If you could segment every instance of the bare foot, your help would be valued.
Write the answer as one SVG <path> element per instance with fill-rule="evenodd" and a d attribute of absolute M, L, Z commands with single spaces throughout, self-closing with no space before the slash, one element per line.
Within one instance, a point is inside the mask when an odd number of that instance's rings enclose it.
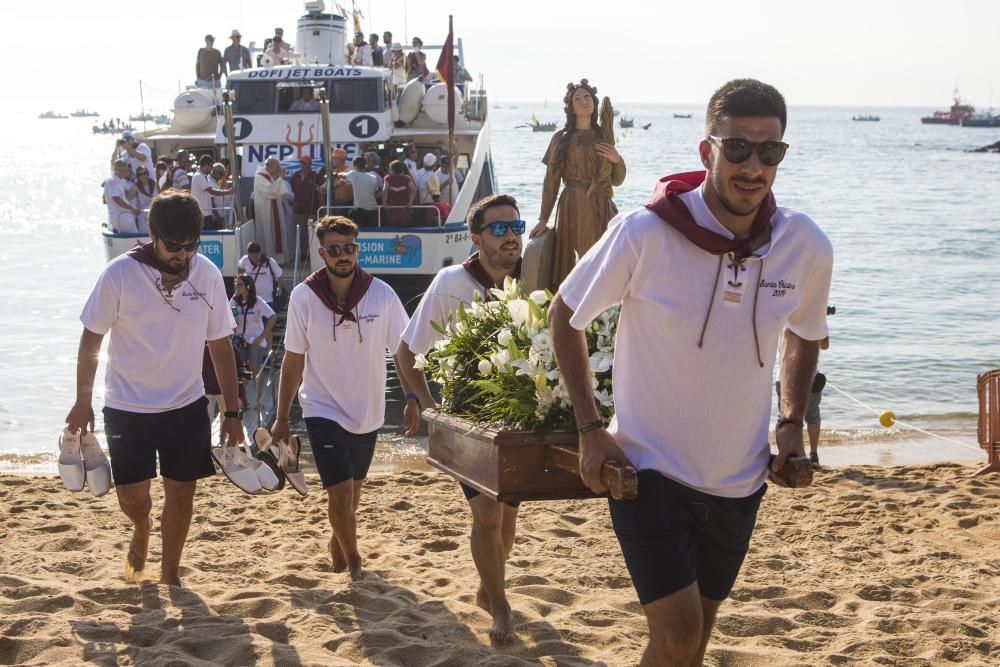
<path fill-rule="evenodd" d="M 352 581 L 359 581 L 363 579 L 365 575 L 365 571 L 363 569 L 362 564 L 359 560 L 358 562 L 350 565 L 348 569 L 349 571 L 349 575 Z"/>
<path fill-rule="evenodd" d="M 512 609 L 508 605 L 504 605 L 503 609 L 498 609 L 493 615 L 494 623 L 489 632 L 491 641 L 498 644 L 505 643 L 514 637 Z"/>
<path fill-rule="evenodd" d="M 148 548 L 149 539 L 152 531 L 153 521 L 151 517 L 147 517 L 147 523 L 145 527 L 135 526 L 124 564 L 124 579 L 130 583 L 139 583 L 143 577 Z"/>
<path fill-rule="evenodd" d="M 159 583 L 169 585 L 181 587 L 182 585 L 181 581 L 178 574 L 173 574 L 169 575 L 165 573 L 162 573 L 160 578 Z"/>
<path fill-rule="evenodd" d="M 338 573 L 344 572 L 347 568 L 347 560 L 344 555 L 336 538 L 331 538 L 328 547 L 332 560 L 332 566 L 333 572 Z"/>
<path fill-rule="evenodd" d="M 489 597 L 484 587 L 481 582 L 480 588 L 477 591 L 475 600 L 475 604 L 489 613 L 492 613 L 492 606 L 490 602 Z"/>

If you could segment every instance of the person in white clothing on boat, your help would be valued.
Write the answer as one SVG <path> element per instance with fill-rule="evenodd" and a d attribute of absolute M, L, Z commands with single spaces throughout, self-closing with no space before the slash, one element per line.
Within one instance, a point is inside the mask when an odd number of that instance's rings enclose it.
<path fill-rule="evenodd" d="M 130 180 L 134 178 L 139 166 L 145 166 L 152 174 L 154 166 L 151 150 L 147 144 L 138 142 L 131 131 L 126 130 L 117 143 L 114 155 L 112 161 L 119 158 L 124 159 L 128 162 L 130 169 Z"/>
<path fill-rule="evenodd" d="M 246 253 L 238 262 L 238 269 L 252 277 L 254 281 L 257 296 L 274 308 L 274 290 L 283 273 L 282 269 L 276 261 L 263 253 L 261 244 L 256 241 L 252 241 L 247 244 Z"/>
<path fill-rule="evenodd" d="M 287 262 L 289 250 L 286 246 L 287 231 L 282 198 L 290 192 L 285 177 L 285 170 L 277 158 L 272 157 L 267 160 L 264 166 L 255 174 L 253 196 L 256 239 L 261 243 L 263 251 L 273 258 L 280 264 Z"/>
<path fill-rule="evenodd" d="M 436 156 L 432 153 L 426 153 L 423 158 L 423 167 L 418 170 L 414 179 L 417 189 L 419 205 L 433 206 L 435 195 L 440 195 L 440 185 L 435 167 L 437 162 Z M 421 220 L 423 224 L 430 224 L 434 218 L 432 209 L 423 209 L 414 217 Z"/>
<path fill-rule="evenodd" d="M 407 394 L 404 417 L 409 413 L 418 418 L 421 408 L 437 407 L 423 372 L 417 368 L 417 355 L 425 355 L 442 336 L 431 322 L 444 326 L 463 303 L 469 305 L 477 294 L 489 300 L 491 288 L 502 287 L 506 277 L 520 278 L 522 238 L 526 224 L 521 218 L 515 199 L 508 195 L 492 195 L 475 203 L 469 212 L 467 220 L 472 242 L 478 250 L 462 264 L 445 267 L 438 272 L 422 298 L 403 336 L 397 354 L 401 380 L 413 392 Z M 493 641 L 504 642 L 514 634 L 513 616 L 505 591 L 505 564 L 513 548 L 519 502 L 500 503 L 484 496 L 467 484 L 460 484 L 472 512 L 471 553 L 481 580 L 475 602 L 492 613 L 494 623 L 489 635 Z"/>
<path fill-rule="evenodd" d="M 137 231 L 137 216 L 140 211 L 129 195 L 132 187 L 127 178 L 129 171 L 129 166 L 126 160 L 120 158 L 114 162 L 114 174 L 103 182 L 105 204 L 108 208 L 108 226 L 111 231 L 117 233 L 133 233 Z"/>
<path fill-rule="evenodd" d="M 460 171 L 451 169 L 450 159 L 447 155 L 440 157 L 440 167 L 437 173 L 437 177 L 439 182 L 441 200 L 449 204 L 449 206 L 454 207 L 458 197 L 464 178 Z"/>
<path fill-rule="evenodd" d="M 289 442 L 289 415 L 297 391 L 318 472 L 328 496 L 328 512 L 333 535 L 328 544 L 335 572 L 347 570 L 355 581 L 363 576 L 363 562 L 357 546 L 356 513 L 380 428 L 384 425 L 386 382 L 386 353 L 395 351 L 409 319 L 396 293 L 386 284 L 357 266 L 359 229 L 351 220 L 341 216 L 326 216 L 317 225 L 318 252 L 324 265 L 292 290 L 288 309 L 284 356 L 281 366 L 276 417 L 271 429 L 271 440 Z M 407 436 L 415 433 L 420 421 L 412 412 L 404 421 Z"/>
<path fill-rule="evenodd" d="M 205 228 L 210 230 L 221 229 L 225 227 L 225 220 L 222 206 L 214 206 L 213 197 L 221 197 L 233 194 L 234 188 L 219 188 L 217 181 L 212 178 L 213 160 L 210 155 L 203 155 L 199 161 L 199 170 L 193 177 L 191 183 L 191 192 L 201 207 L 205 220 Z"/>

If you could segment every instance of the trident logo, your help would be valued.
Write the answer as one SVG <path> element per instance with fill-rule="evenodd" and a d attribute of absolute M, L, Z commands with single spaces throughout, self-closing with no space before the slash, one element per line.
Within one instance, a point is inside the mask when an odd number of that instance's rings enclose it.
<path fill-rule="evenodd" d="M 291 124 L 287 125 L 286 142 L 291 145 L 296 147 L 296 157 L 301 160 L 302 156 L 302 147 L 310 145 L 314 142 L 314 126 L 310 123 L 308 130 L 308 139 L 303 141 L 302 136 L 304 123 L 301 119 L 298 123 L 297 141 L 292 141 L 291 134 L 292 129 Z"/>

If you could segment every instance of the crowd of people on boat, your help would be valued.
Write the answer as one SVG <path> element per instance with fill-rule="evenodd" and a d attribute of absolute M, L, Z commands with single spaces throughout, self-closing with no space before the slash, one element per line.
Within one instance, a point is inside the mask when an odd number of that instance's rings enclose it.
<path fill-rule="evenodd" d="M 283 28 L 276 27 L 272 37 L 265 38 L 263 50 L 254 57 L 249 48 L 242 45 L 242 35 L 238 29 L 233 29 L 230 35 L 231 44 L 221 52 L 215 48 L 215 37 L 211 34 L 204 35 L 205 46 L 199 49 L 196 56 L 196 83 L 198 87 L 211 88 L 219 86 L 223 78 L 234 71 L 286 64 L 294 62 L 294 46 L 285 41 Z M 419 79 L 429 85 L 438 75 L 428 66 L 423 40 L 419 37 L 413 37 L 410 50 L 405 52 L 401 43 L 393 40 L 392 31 L 385 31 L 381 37 L 375 32 L 367 36 L 359 30 L 345 46 L 344 61 L 357 66 L 382 67 L 391 70 L 390 82 L 394 88 L 400 89 L 413 79 Z M 473 79 L 456 55 L 454 59 L 454 80 L 460 88 Z"/>
<path fill-rule="evenodd" d="M 333 186 L 330 212 L 346 216 L 362 228 L 382 226 L 438 226 L 448 219 L 466 177 L 437 146 L 425 151 L 422 156 L 416 144 L 408 144 L 394 151 L 372 145 L 364 148 L 348 163 L 349 152 L 340 147 L 332 149 L 329 162 Z M 232 229 L 235 224 L 235 190 L 227 165 L 208 154 L 195 155 L 183 149 L 172 158 L 161 155 L 154 160 L 150 147 L 127 130 L 116 143 L 111 159 L 111 175 L 102 183 L 110 230 L 117 233 L 148 233 L 148 208 L 153 197 L 168 189 L 191 191 L 204 213 L 206 230 Z M 257 220 L 257 235 L 266 252 L 283 263 L 293 258 L 295 226 L 303 231 L 327 201 L 327 166 L 314 170 L 312 156 L 301 155 L 296 169 L 290 174 L 276 157 L 268 160 L 256 171 L 248 216 Z"/>
<path fill-rule="evenodd" d="M 154 160 L 150 147 L 137 139 L 133 131 L 127 130 L 119 137 L 111 157 L 111 173 L 102 183 L 104 202 L 108 210 L 107 228 L 114 233 L 149 233 L 148 212 L 151 201 L 159 193 L 170 189 L 191 191 L 204 212 L 206 229 L 224 229 L 232 227 L 235 219 L 233 210 L 234 192 L 227 166 L 208 155 L 197 157 L 183 150 L 173 158 L 160 156 Z M 197 161 L 198 167 L 191 173 L 192 158 Z"/>

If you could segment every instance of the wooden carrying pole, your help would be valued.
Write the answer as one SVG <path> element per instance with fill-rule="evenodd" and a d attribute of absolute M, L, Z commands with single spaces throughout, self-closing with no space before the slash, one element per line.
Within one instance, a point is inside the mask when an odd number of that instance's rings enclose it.
<path fill-rule="evenodd" d="M 453 36 L 449 46 L 451 53 L 448 62 L 452 70 L 446 80 L 449 110 L 448 115 L 449 124 L 448 131 L 448 151 L 450 172 L 449 177 L 449 197 L 448 206 L 454 206 L 453 200 L 457 194 L 456 164 L 454 131 L 455 119 L 455 106 L 456 102 L 454 92 L 455 87 L 454 48 Z M 453 35 L 453 16 L 449 14 L 449 36 Z"/>
<path fill-rule="evenodd" d="M 232 110 L 232 102 L 229 91 L 223 91 L 223 105 L 226 134 L 229 169 L 232 176 L 234 188 L 233 198 L 237 227 L 245 221 L 245 214 L 240 199 L 240 176 L 238 169 Z"/>
<path fill-rule="evenodd" d="M 612 498 L 616 500 L 633 500 L 637 498 L 638 492 L 638 484 L 636 471 L 633 467 L 624 465 L 614 461 L 605 461 L 602 466 L 600 478 L 602 483 L 607 487 Z M 550 444 L 548 448 L 548 452 L 552 466 L 569 473 L 576 475 L 580 474 L 578 449 L 572 445 Z"/>
<path fill-rule="evenodd" d="M 332 206 L 334 188 L 333 183 L 334 177 L 332 163 L 332 152 L 330 138 L 330 122 L 329 101 L 327 97 L 325 87 L 319 88 L 319 95 L 322 125 L 323 131 L 323 158 L 326 171 L 326 197 L 325 206 L 328 211 Z"/>

